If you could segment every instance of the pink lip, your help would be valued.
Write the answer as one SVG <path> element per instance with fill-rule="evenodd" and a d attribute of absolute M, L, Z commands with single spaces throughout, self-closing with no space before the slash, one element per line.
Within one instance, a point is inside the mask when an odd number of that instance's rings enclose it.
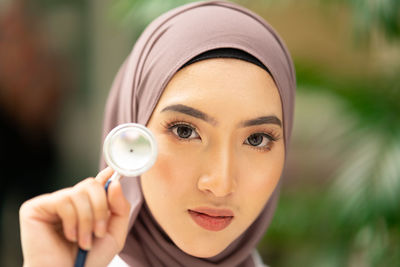
<path fill-rule="evenodd" d="M 216 209 L 201 207 L 191 210 L 189 209 L 188 211 L 192 219 L 200 226 L 207 230 L 214 231 L 219 231 L 224 229 L 230 224 L 234 217 L 234 213 L 230 210 L 224 209 Z"/>

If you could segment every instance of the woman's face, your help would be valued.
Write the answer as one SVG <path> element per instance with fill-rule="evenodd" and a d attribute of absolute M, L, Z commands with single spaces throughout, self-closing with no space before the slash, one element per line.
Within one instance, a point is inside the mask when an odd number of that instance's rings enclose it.
<path fill-rule="evenodd" d="M 171 80 L 162 95 L 153 113 L 147 126 L 155 135 L 159 145 L 159 153 L 156 163 L 149 171 L 142 175 L 141 183 L 145 200 L 153 216 L 172 241 L 182 250 L 188 254 L 203 258 L 215 256 L 221 252 L 247 229 L 257 217 L 270 197 L 279 180 L 284 162 L 284 147 L 281 102 L 278 91 L 270 75 L 263 69 L 251 63 L 235 59 L 208 59 L 190 65 L 179 71 Z"/>

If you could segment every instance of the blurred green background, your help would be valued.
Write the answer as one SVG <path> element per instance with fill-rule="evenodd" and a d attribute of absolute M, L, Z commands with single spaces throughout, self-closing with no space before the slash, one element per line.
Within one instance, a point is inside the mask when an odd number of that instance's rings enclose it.
<path fill-rule="evenodd" d="M 260 253 L 267 265 L 280 267 L 299 266 L 349 266 L 353 267 L 376 266 L 400 266 L 400 31 L 400 1 L 396 0 L 256 0 L 248 1 L 242 0 L 237 2 L 263 16 L 280 34 L 286 42 L 295 61 L 298 87 L 292 143 L 279 204 L 271 225 L 259 246 Z M 169 0 L 85 0 L 39 0 L 35 1 L 11 0 L 0 0 L 0 103 L 4 114 L 26 133 L 27 138 L 41 135 L 39 129 L 47 129 L 44 135 L 52 140 L 53 164 L 42 192 L 72 185 L 82 179 L 97 174 L 101 143 L 102 117 L 108 90 L 120 65 L 131 49 L 136 38 L 150 21 L 167 10 L 191 1 Z M 18 228 L 18 207 L 27 196 L 21 193 L 26 183 L 20 183 L 16 190 L 3 192 L 1 224 L 1 266 L 22 266 Z M 21 98 L 17 93 L 12 78 L 15 69 L 46 81 L 45 86 L 36 86 L 41 83 L 34 79 L 21 85 Z M 17 56 L 23 54 L 13 48 L 22 43 L 31 64 Z M 25 107 L 27 102 L 35 104 L 30 111 L 18 113 L 17 106 Z M 40 102 L 33 96 L 46 96 L 48 100 Z M 8 63 L 19 61 L 23 63 L 14 68 Z M 26 116 L 37 111 L 36 121 Z M 41 65 L 41 59 L 50 59 Z M 50 119 L 41 123 L 48 114 Z M 3 34 L 14 30 L 15 34 Z"/>

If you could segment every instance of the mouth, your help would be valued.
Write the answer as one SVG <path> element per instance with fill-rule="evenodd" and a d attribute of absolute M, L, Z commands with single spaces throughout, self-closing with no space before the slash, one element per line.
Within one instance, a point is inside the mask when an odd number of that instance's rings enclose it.
<path fill-rule="evenodd" d="M 214 231 L 220 231 L 226 228 L 230 224 L 234 217 L 234 213 L 230 210 L 224 209 L 224 210 L 208 208 L 197 208 L 193 210 L 189 209 L 188 212 L 191 217 L 198 225 L 207 230 Z"/>

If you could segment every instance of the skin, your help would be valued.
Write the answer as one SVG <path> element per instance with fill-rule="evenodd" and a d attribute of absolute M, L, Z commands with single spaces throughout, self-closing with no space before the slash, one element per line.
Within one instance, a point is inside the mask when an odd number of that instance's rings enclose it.
<path fill-rule="evenodd" d="M 178 72 L 169 83 L 158 103 L 147 126 L 156 135 L 160 151 L 155 165 L 143 175 L 141 181 L 144 197 L 153 215 L 162 228 L 179 248 L 188 254 L 199 257 L 213 257 L 222 251 L 250 226 L 259 214 L 271 195 L 280 178 L 284 161 L 284 151 L 283 130 L 281 126 L 271 123 L 243 127 L 241 122 L 263 116 L 275 116 L 282 121 L 281 101 L 278 91 L 270 75 L 263 69 L 251 63 L 235 59 L 209 59 L 192 64 Z M 220 231 L 206 230 L 195 223 L 187 211 L 197 207 L 206 207 L 218 209 L 229 209 L 234 212 L 234 218 L 228 227 Z M 278 140 L 274 142 L 265 137 L 260 145 L 252 146 L 246 142 L 247 138 L 256 133 L 273 134 Z M 185 105 L 207 114 L 203 119 L 175 110 L 170 106 Z M 168 130 L 167 123 L 176 122 L 175 128 Z M 192 133 L 189 137 L 178 133 L 178 128 L 181 133 L 185 130 Z M 190 131 L 187 124 L 196 129 Z"/>
<path fill-rule="evenodd" d="M 96 267 L 106 266 L 118 252 L 122 250 L 126 237 L 130 205 L 124 196 L 119 181 L 111 183 L 106 196 L 104 186 L 107 180 L 111 177 L 113 172 L 112 168 L 106 168 L 94 178 L 87 178 L 73 187 L 63 189 L 50 194 L 41 195 L 25 202 L 20 209 L 20 225 L 21 241 L 25 267 L 54 266 L 69 267 L 74 265 L 78 247 L 90 250 L 84 267 Z"/>
<path fill-rule="evenodd" d="M 163 93 L 151 117 L 147 126 L 155 134 L 159 147 L 159 154 L 155 165 L 141 177 L 142 190 L 147 204 L 158 223 L 176 245 L 186 253 L 199 257 L 212 257 L 221 252 L 252 224 L 260 213 L 278 183 L 284 163 L 283 129 L 276 121 L 282 121 L 281 103 L 278 91 L 270 75 L 258 66 L 237 59 L 208 59 L 185 67 L 174 76 Z M 104 190 L 104 185 L 114 171 L 107 167 L 94 178 L 88 178 L 74 186 L 28 200 L 20 207 L 20 218 L 21 240 L 25 266 L 73 266 L 78 247 L 90 250 L 85 266 L 106 266 L 116 254 L 122 250 L 127 234 L 130 205 L 124 196 L 119 182 L 111 183 L 107 196 Z M 235 214 L 232 222 L 222 231 L 207 230 L 194 223 L 187 211 L 198 207 L 205 207 L 230 210 Z M 264 116 L 275 116 L 267 120 L 254 120 Z M 187 106 L 197 110 L 189 115 Z M 249 125 L 252 119 L 257 125 Z M 266 136 L 273 136 L 274 142 Z"/>

